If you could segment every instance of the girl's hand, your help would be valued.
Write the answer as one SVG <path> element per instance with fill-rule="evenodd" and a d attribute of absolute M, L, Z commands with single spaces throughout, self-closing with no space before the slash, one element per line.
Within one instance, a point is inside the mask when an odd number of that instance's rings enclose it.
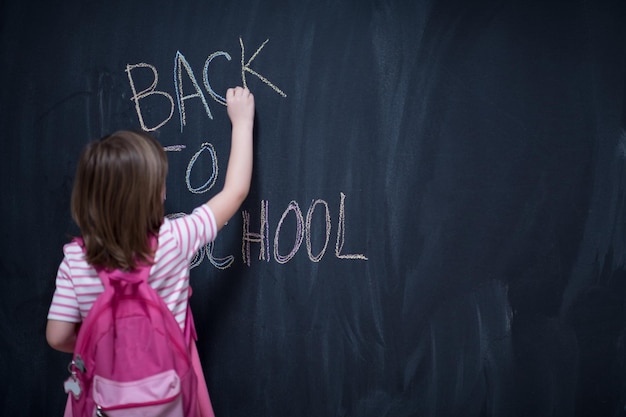
<path fill-rule="evenodd" d="M 255 106 L 253 94 L 246 88 L 237 87 L 235 88 L 229 88 L 226 93 L 227 111 L 233 127 L 241 125 L 252 127 L 254 118 Z"/>

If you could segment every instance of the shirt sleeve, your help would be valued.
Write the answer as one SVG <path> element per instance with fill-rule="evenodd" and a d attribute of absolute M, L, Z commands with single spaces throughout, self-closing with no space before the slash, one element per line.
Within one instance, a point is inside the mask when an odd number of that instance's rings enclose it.
<path fill-rule="evenodd" d="M 193 258 L 198 250 L 203 246 L 215 240 L 217 233 L 216 221 L 212 212 L 207 203 L 194 209 L 191 214 L 180 217 L 169 219 L 171 232 L 189 261 Z"/>
<path fill-rule="evenodd" d="M 47 318 L 50 320 L 56 320 L 77 323 L 82 322 L 77 297 L 74 286 L 70 276 L 69 262 L 65 256 L 58 270 L 56 280 L 56 286 Z"/>

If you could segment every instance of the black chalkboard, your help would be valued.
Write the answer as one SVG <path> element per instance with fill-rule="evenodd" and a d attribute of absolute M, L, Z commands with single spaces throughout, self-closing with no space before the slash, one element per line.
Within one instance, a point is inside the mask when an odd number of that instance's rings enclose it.
<path fill-rule="evenodd" d="M 1 414 L 8 416 L 61 415 L 65 399 L 62 390 L 68 357 L 46 346 L 44 330 L 62 245 L 77 231 L 69 215 L 69 200 L 77 156 L 86 142 L 121 128 L 150 130 L 167 149 L 170 163 L 166 212 L 172 215 L 189 211 L 221 187 L 229 149 L 230 125 L 221 99 L 228 87 L 245 83 L 256 95 L 255 174 L 250 196 L 213 245 L 199 253 L 192 274 L 192 304 L 199 333 L 199 345 L 216 416 L 626 416 L 626 5 L 623 1 L 466 0 L 384 1 L 50 1 L 6 0 L 0 3 L 1 140 L 0 165 L 0 336 Z"/>

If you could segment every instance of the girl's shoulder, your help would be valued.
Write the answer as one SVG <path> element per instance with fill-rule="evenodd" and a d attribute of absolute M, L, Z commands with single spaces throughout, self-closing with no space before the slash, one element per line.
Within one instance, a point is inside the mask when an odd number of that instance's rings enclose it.
<path fill-rule="evenodd" d="M 84 258 L 84 254 L 80 238 L 75 238 L 63 246 L 63 252 L 66 257 L 73 258 Z"/>
<path fill-rule="evenodd" d="M 59 269 L 64 271 L 68 276 L 78 272 L 82 273 L 88 271 L 90 275 L 94 275 L 95 271 L 87 261 L 86 256 L 80 243 L 74 239 L 63 246 L 63 250 L 64 258 Z"/>
<path fill-rule="evenodd" d="M 165 217 L 160 230 L 160 235 L 169 232 L 179 232 L 183 228 L 187 231 L 194 229 L 202 231 L 204 234 L 206 230 L 211 231 L 213 235 L 216 234 L 216 224 L 214 215 L 207 203 L 197 207 L 189 214 L 183 213 L 177 213 L 171 214 Z"/>
<path fill-rule="evenodd" d="M 195 218 L 203 222 L 214 222 L 214 215 L 210 207 L 206 204 L 202 204 L 194 209 L 190 214 L 182 212 L 175 213 L 169 214 L 164 218 L 164 224 L 174 222 L 189 221 L 190 218 Z"/>
<path fill-rule="evenodd" d="M 180 213 L 169 215 L 165 218 L 159 231 L 159 245 L 156 255 L 163 253 L 176 252 L 181 254 L 186 257 L 192 255 L 204 245 L 215 239 L 217 232 L 214 216 L 209 207 L 206 204 L 193 210 L 191 214 Z"/>

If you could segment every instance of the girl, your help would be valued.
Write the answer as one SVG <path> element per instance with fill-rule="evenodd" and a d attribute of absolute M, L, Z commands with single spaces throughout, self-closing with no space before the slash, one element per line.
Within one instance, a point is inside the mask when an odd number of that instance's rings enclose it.
<path fill-rule="evenodd" d="M 239 87 L 227 91 L 227 110 L 232 126 L 231 148 L 224 188 L 207 202 L 194 210 L 189 216 L 173 219 L 164 218 L 165 181 L 167 172 L 167 159 L 162 146 L 154 139 L 143 133 L 120 131 L 87 146 L 80 157 L 71 200 L 72 217 L 81 230 L 86 254 L 75 241 L 64 246 L 64 258 L 57 273 L 56 286 L 48 316 L 46 338 L 51 347 L 64 352 L 73 352 L 79 327 L 103 288 L 94 266 L 125 270 L 134 268 L 136 263 L 152 260 L 149 283 L 164 300 L 183 330 L 189 331 L 187 312 L 189 292 L 189 265 L 197 251 L 215 238 L 217 233 L 236 212 L 247 195 L 250 187 L 252 168 L 252 145 L 254 110 L 254 98 L 248 89 Z M 200 392 L 199 399 L 202 417 L 213 415 L 194 341 L 191 346 Z M 158 237 L 158 246 L 153 253 L 147 238 L 150 234 Z"/>

